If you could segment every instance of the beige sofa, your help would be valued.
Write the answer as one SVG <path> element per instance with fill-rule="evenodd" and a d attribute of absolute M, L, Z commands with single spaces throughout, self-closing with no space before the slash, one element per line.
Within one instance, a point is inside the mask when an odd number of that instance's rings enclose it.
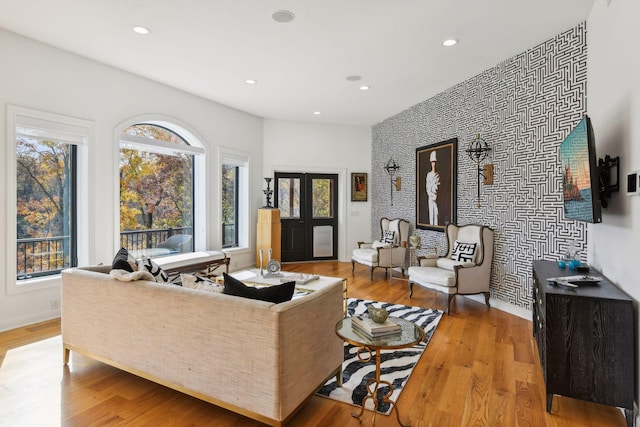
<path fill-rule="evenodd" d="M 277 304 L 147 281 L 123 282 L 110 278 L 108 266 L 66 269 L 62 273 L 62 333 L 65 365 L 69 360 L 69 352 L 74 351 L 233 411 L 274 426 L 283 425 L 326 379 L 338 373 L 343 359 L 343 342 L 335 335 L 335 323 L 343 317 L 343 289 L 341 281 L 294 300 Z"/>

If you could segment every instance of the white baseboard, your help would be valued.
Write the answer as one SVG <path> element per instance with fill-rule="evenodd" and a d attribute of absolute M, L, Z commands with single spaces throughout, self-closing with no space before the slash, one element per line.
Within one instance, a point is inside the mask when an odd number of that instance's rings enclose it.
<path fill-rule="evenodd" d="M 2 332 L 26 326 L 45 321 L 61 317 L 61 312 L 60 308 L 55 310 L 50 310 L 43 312 L 31 314 L 27 316 L 20 317 L 6 320 L 7 321 L 0 322 L 0 332 Z"/>
<path fill-rule="evenodd" d="M 490 307 L 495 308 L 517 316 L 527 320 L 532 320 L 532 311 L 503 301 L 490 298 Z M 465 295 L 465 297 L 484 304 L 485 300 L 483 295 Z"/>

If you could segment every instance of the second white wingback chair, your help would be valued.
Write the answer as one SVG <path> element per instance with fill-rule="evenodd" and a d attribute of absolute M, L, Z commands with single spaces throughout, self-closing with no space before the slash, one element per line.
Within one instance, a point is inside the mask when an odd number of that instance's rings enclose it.
<path fill-rule="evenodd" d="M 377 267 L 384 268 L 387 276 L 389 275 L 389 268 L 400 267 L 404 276 L 406 265 L 405 259 L 406 255 L 406 242 L 408 238 L 409 230 L 409 223 L 402 219 L 393 219 L 383 218 L 380 220 L 381 236 L 380 240 L 372 242 L 358 242 L 358 248 L 353 250 L 352 257 L 352 271 L 354 271 L 356 263 L 368 266 L 370 271 L 370 280 L 373 280 L 373 269 Z"/>
<path fill-rule="evenodd" d="M 488 308 L 490 294 L 489 290 L 491 269 L 493 255 L 494 231 L 487 226 L 474 224 L 461 226 L 449 224 L 446 227 L 446 233 L 448 249 L 446 256 L 429 255 L 419 257 L 419 266 L 411 266 L 408 271 L 409 296 L 411 299 L 414 284 L 439 291 L 448 294 L 446 313 L 449 314 L 451 302 L 454 296 L 458 294 L 483 294 Z"/>

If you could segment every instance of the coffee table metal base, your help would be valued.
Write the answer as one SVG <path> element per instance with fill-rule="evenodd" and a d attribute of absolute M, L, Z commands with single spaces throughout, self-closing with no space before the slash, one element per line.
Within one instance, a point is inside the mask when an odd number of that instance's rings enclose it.
<path fill-rule="evenodd" d="M 380 381 L 375 379 L 369 379 L 366 384 L 368 394 L 363 398 L 361 410 L 357 413 L 351 413 L 352 417 L 360 419 L 364 413 L 365 404 L 368 399 L 372 400 L 374 404 L 372 419 L 372 426 L 375 426 L 375 421 L 377 410 L 379 403 L 377 396 L 378 388 L 385 385 L 389 387 L 389 391 L 382 397 L 382 402 L 388 402 L 391 406 L 391 412 L 395 412 L 397 419 L 399 425 L 403 427 L 411 427 L 411 424 L 403 424 L 400 418 L 400 414 L 395 402 L 389 398 L 390 397 L 394 389 L 390 382 L 384 380 Z"/>
<path fill-rule="evenodd" d="M 391 383 L 380 378 L 381 371 L 380 368 L 381 359 L 380 350 L 375 351 L 376 371 L 376 377 L 368 379 L 365 386 L 367 390 L 367 394 L 362 401 L 359 413 L 352 413 L 352 417 L 360 419 L 363 416 L 367 400 L 371 399 L 373 403 L 372 427 L 375 426 L 375 422 L 378 406 L 381 403 L 386 402 L 390 404 L 391 408 L 391 412 L 395 412 L 398 423 L 401 427 L 411 427 L 411 424 L 403 424 L 400 418 L 399 411 L 395 402 L 390 397 L 394 390 L 394 388 Z M 358 358 L 363 362 L 368 362 L 372 356 L 372 350 L 365 346 L 358 348 L 357 353 Z M 381 400 L 378 399 L 378 389 L 382 386 L 387 386 L 389 390 L 383 395 Z M 364 350 L 368 352 L 368 356 L 364 357 L 360 354 Z"/>

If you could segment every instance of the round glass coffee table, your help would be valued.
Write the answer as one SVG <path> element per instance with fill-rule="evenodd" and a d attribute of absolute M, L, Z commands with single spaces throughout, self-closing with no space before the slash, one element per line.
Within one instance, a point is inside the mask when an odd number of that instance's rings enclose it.
<path fill-rule="evenodd" d="M 359 360 L 366 363 L 374 357 L 376 365 L 375 378 L 368 379 L 366 384 L 367 394 L 363 399 L 360 412 L 351 414 L 356 418 L 361 418 L 364 412 L 366 400 L 372 399 L 374 405 L 372 421 L 372 426 L 375 426 L 375 421 L 378 405 L 382 402 L 388 402 L 391 407 L 391 412 L 395 411 L 398 423 L 403 427 L 410 427 L 410 424 L 402 424 L 399 412 L 395 402 L 390 397 L 394 389 L 391 383 L 380 378 L 381 350 L 406 348 L 411 347 L 424 340 L 425 336 L 424 331 L 419 325 L 407 320 L 391 316 L 387 318 L 401 326 L 401 332 L 391 335 L 378 338 L 372 338 L 352 327 L 352 318 L 348 317 L 341 320 L 336 324 L 336 334 L 346 342 L 358 347 L 357 354 Z M 387 386 L 389 391 L 383 395 L 379 402 L 377 390 L 381 386 Z"/>

